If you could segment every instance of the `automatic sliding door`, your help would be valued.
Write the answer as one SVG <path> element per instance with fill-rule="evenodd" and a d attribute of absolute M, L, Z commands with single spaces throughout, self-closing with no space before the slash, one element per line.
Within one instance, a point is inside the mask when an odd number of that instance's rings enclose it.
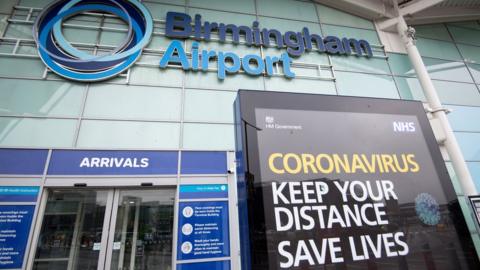
<path fill-rule="evenodd" d="M 109 198 L 109 193 L 114 191 L 102 190 L 74 189 L 70 190 L 62 189 L 60 190 L 50 190 L 47 202 L 35 258 L 34 260 L 33 269 L 38 270 L 97 270 L 98 266 L 105 215 L 106 208 Z"/>
<path fill-rule="evenodd" d="M 147 190 L 118 190 L 119 194 L 115 196 L 117 202 L 116 217 L 116 221 L 112 232 L 109 241 L 107 260 L 107 268 L 114 270 L 145 270 L 150 269 L 163 270 L 167 270 L 171 269 L 172 254 L 173 225 L 173 221 L 175 189 L 149 189 Z"/>
<path fill-rule="evenodd" d="M 131 190 L 115 189 L 49 189 L 47 200 L 32 270 L 101 270 L 105 269 L 124 270 L 145 270 L 149 269 L 164 270 L 171 270 L 175 189 L 135 189 Z"/>

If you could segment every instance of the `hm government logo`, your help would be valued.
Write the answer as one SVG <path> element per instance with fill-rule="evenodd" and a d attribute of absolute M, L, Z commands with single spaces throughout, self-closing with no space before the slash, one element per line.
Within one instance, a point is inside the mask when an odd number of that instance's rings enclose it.
<path fill-rule="evenodd" d="M 62 0 L 54 2 L 45 8 L 34 23 L 33 35 L 37 45 L 39 55 L 43 62 L 55 73 L 65 78 L 73 80 L 87 82 L 104 80 L 117 75 L 129 68 L 140 56 L 144 47 L 149 43 L 153 30 L 153 19 L 146 7 L 136 0 L 104 0 L 100 1 L 84 0 Z M 117 16 L 128 25 L 127 37 L 119 45 L 109 52 L 101 55 L 93 55 L 80 50 L 67 41 L 62 32 L 62 23 L 67 19 L 86 12 L 101 12 Z"/>
<path fill-rule="evenodd" d="M 281 124 L 275 122 L 275 118 L 272 116 L 265 116 L 265 128 L 267 129 L 286 130 L 301 130 L 303 129 L 302 125 Z"/>

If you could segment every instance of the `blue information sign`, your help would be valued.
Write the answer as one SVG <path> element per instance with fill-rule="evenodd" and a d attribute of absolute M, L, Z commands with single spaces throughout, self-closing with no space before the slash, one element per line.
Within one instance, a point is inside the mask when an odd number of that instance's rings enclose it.
<path fill-rule="evenodd" d="M 174 151 L 103 151 L 85 150 L 81 151 L 59 150 L 53 150 L 48 172 L 49 175 L 145 175 L 168 174 L 177 174 L 178 162 L 178 152 Z"/>
<path fill-rule="evenodd" d="M 36 202 L 37 198 L 37 195 L 39 191 L 39 187 L 21 186 L 0 186 L 0 202 Z"/>
<path fill-rule="evenodd" d="M 24 256 L 28 238 L 35 206 L 33 205 L 0 205 L 0 269 L 9 269 L 22 268 Z"/>
<path fill-rule="evenodd" d="M 179 205 L 179 221 L 177 251 L 177 259 L 182 260 L 199 259 L 225 257 L 230 256 L 229 246 L 228 201 L 198 201 L 194 202 L 181 202 Z"/>
<path fill-rule="evenodd" d="M 179 191 L 180 199 L 195 199 L 216 198 L 228 198 L 228 188 L 226 184 L 202 184 L 200 185 L 181 185 Z"/>

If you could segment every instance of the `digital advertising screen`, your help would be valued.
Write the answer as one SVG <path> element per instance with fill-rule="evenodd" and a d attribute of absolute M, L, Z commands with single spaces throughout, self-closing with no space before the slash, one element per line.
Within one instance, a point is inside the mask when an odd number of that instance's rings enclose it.
<path fill-rule="evenodd" d="M 479 269 L 478 260 L 459 207 L 456 196 L 421 102 L 350 97 L 247 91 L 240 91 L 237 101 L 237 156 L 242 162 L 243 175 L 239 175 L 239 188 L 245 188 L 239 194 L 240 209 L 245 208 L 248 215 L 248 224 L 241 224 L 241 234 L 248 238 L 248 249 L 242 249 L 248 258 L 243 260 L 242 269 Z"/>

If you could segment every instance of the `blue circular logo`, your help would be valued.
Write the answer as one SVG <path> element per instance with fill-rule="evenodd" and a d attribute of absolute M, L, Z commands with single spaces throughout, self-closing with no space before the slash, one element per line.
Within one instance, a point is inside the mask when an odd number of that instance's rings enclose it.
<path fill-rule="evenodd" d="M 33 29 L 33 35 L 37 45 L 40 58 L 52 71 L 61 76 L 69 79 L 88 82 L 108 79 L 126 70 L 140 57 L 142 50 L 149 42 L 153 31 L 153 20 L 147 8 L 136 0 L 74 0 L 66 1 L 55 1 L 44 9 L 35 21 Z M 128 32 L 126 38 L 116 47 L 108 53 L 100 55 L 93 55 L 80 50 L 72 46 L 65 38 L 62 32 L 62 22 L 74 16 L 85 12 L 101 12 L 117 16 L 128 25 Z"/>

